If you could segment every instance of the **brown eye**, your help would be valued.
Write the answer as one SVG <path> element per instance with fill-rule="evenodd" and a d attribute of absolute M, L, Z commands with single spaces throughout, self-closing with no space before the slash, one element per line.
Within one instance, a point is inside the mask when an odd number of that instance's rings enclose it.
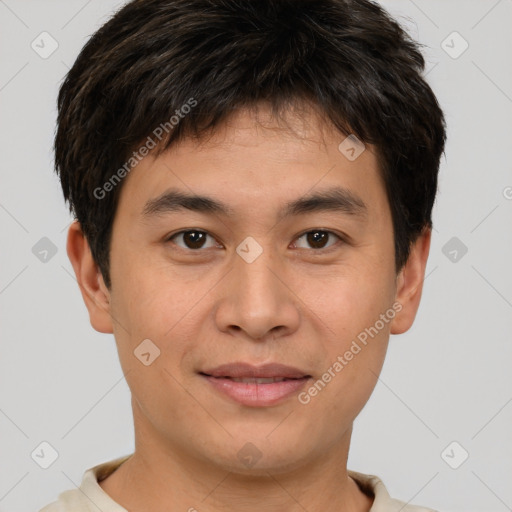
<path fill-rule="evenodd" d="M 307 232 L 300 236 L 297 240 L 304 239 L 310 247 L 298 247 L 303 248 L 323 249 L 331 246 L 334 244 L 327 245 L 330 235 L 332 238 L 332 235 L 341 241 L 341 238 L 333 232 L 324 230 L 312 230 Z"/>
<path fill-rule="evenodd" d="M 181 248 L 194 250 L 201 249 L 205 247 L 205 243 L 207 239 L 210 235 L 204 231 L 192 230 L 187 231 L 183 231 L 175 234 L 168 240 L 181 240 L 184 245 L 174 242 Z"/>

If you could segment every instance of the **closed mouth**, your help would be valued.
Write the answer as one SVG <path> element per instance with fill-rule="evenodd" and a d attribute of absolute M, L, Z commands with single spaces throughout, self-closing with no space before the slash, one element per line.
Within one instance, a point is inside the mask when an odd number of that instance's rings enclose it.
<path fill-rule="evenodd" d="M 251 384 L 271 384 L 276 382 L 280 382 L 294 380 L 301 380 L 309 378 L 311 376 L 306 376 L 298 378 L 278 377 L 242 377 L 220 376 L 214 376 L 206 374 L 201 372 L 201 375 L 218 379 L 227 379 L 231 380 L 235 382 Z"/>

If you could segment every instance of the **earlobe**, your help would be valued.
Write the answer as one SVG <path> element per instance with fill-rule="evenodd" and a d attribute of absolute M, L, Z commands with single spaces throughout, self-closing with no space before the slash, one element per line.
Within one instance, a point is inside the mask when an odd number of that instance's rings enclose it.
<path fill-rule="evenodd" d="M 74 270 L 79 287 L 86 306 L 88 310 L 91 324 L 96 331 L 103 333 L 113 333 L 113 329 L 110 310 L 110 294 L 105 284 L 99 268 L 93 258 L 88 242 L 83 233 L 79 222 L 75 220 L 71 225 L 68 231 L 67 244 L 67 253 Z"/>
<path fill-rule="evenodd" d="M 431 228 L 426 228 L 413 244 L 407 261 L 397 277 L 397 281 L 396 301 L 401 304 L 401 311 L 396 315 L 391 324 L 390 329 L 391 334 L 400 334 L 406 332 L 413 324 L 420 302 L 425 275 L 425 271 L 430 248 L 431 236 Z"/>

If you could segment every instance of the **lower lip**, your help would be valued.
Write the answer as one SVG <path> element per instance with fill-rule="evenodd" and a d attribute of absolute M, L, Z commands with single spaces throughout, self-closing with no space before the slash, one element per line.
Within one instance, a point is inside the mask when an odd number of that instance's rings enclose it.
<path fill-rule="evenodd" d="M 274 405 L 295 394 L 303 388 L 309 379 L 308 377 L 264 384 L 236 382 L 228 378 L 219 378 L 203 375 L 210 383 L 216 389 L 236 401 L 244 405 L 256 407 L 262 407 Z"/>

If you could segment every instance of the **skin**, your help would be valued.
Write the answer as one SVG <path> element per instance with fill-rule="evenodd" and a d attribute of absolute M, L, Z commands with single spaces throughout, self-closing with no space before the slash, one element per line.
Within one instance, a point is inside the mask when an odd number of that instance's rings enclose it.
<path fill-rule="evenodd" d="M 426 229 L 413 246 L 407 264 L 397 275 L 395 271 L 392 219 L 374 148 L 370 146 L 354 161 L 350 161 L 337 149 L 344 136 L 329 126 L 312 110 L 304 112 L 287 111 L 286 126 L 274 119 L 263 104 L 257 111 L 240 110 L 206 140 L 186 139 L 156 158 L 152 154 L 139 163 L 124 180 L 114 221 L 110 258 L 112 287 L 108 290 L 77 222 L 69 228 L 67 249 L 95 330 L 114 334 L 123 371 L 131 391 L 135 431 L 135 454 L 99 485 L 116 501 L 130 511 L 195 510 L 217 512 L 235 509 L 242 512 L 369 511 L 373 499 L 361 491 L 346 469 L 353 422 L 371 395 L 384 361 L 390 334 L 401 334 L 411 327 L 419 305 L 430 244 L 430 231 Z M 351 345 L 356 336 L 377 321 L 397 300 L 403 309 L 305 406 L 295 395 L 272 407 L 247 407 L 219 394 L 197 371 L 237 360 L 258 364 L 278 362 L 297 367 L 317 380 Z M 277 211 L 287 202 L 333 186 L 341 186 L 363 199 L 368 211 L 363 218 L 337 211 L 318 211 L 278 220 Z M 172 187 L 185 192 L 209 196 L 230 206 L 236 214 L 232 217 L 181 210 L 144 218 L 144 204 Z M 147 367 L 132 353 L 144 338 L 152 340 L 162 353 Z M 254 238 L 264 251 L 254 262 L 248 264 L 235 250 L 248 235 Z M 255 466 L 247 467 L 236 454 L 249 441 L 262 453 Z M 188 229 L 208 232 L 203 248 L 195 249 L 189 238 L 182 235 L 170 241 L 169 236 Z M 333 232 L 317 245 L 303 233 L 320 229 Z"/>

